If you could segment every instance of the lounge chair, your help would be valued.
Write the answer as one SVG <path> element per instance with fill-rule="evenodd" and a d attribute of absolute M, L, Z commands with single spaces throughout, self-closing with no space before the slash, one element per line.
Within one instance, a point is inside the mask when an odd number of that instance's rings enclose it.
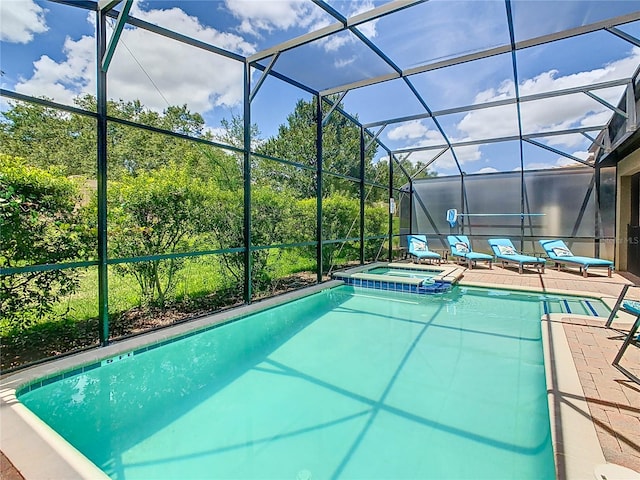
<path fill-rule="evenodd" d="M 575 256 L 562 240 L 554 240 L 542 239 L 538 241 L 551 260 L 555 262 L 558 272 L 562 265 L 570 265 L 579 267 L 584 278 L 588 277 L 588 269 L 594 267 L 606 267 L 608 271 L 608 277 L 611 277 L 613 268 L 613 262 L 607 260 L 589 257 Z"/>
<path fill-rule="evenodd" d="M 489 239 L 488 242 L 492 249 L 496 258 L 500 261 L 503 268 L 504 268 L 509 264 L 516 264 L 518 267 L 518 273 L 523 274 L 523 268 L 528 266 L 536 269 L 542 273 L 544 273 L 545 263 L 546 263 L 545 259 L 533 256 L 525 255 L 518 253 L 510 239 L 504 238 L 498 238 L 494 239 Z"/>
<path fill-rule="evenodd" d="M 425 235 L 407 235 L 408 249 L 408 253 L 417 259 L 418 263 L 421 263 L 422 259 L 435 260 L 440 264 L 441 262 L 441 255 L 435 252 L 429 250 L 426 237 Z"/>
<path fill-rule="evenodd" d="M 490 255 L 479 253 L 472 251 L 471 243 L 466 235 L 450 235 L 447 237 L 451 250 L 452 259 L 459 263 L 466 263 L 469 269 L 472 269 L 475 264 L 479 261 L 487 262 L 490 270 L 492 266 L 493 257 Z"/>

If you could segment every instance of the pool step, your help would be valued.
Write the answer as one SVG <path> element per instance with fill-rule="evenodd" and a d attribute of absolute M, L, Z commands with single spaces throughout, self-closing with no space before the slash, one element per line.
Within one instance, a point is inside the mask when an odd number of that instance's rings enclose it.
<path fill-rule="evenodd" d="M 588 299 L 578 299 L 574 298 L 570 299 L 555 298 L 553 299 L 546 299 L 541 301 L 543 310 L 545 314 L 554 313 L 562 313 L 584 315 L 596 317 L 608 317 L 609 314 L 601 303 L 597 301 Z"/>

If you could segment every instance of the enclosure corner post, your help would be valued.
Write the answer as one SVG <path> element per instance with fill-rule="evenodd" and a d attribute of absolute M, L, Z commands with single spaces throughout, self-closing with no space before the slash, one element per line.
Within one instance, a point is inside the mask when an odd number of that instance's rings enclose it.
<path fill-rule="evenodd" d="M 393 261 L 393 214 L 390 207 L 389 212 L 389 225 L 388 254 L 388 258 L 389 262 Z M 389 204 L 393 196 L 393 187 L 394 183 L 393 178 L 393 160 L 391 154 L 389 156 L 389 183 L 388 187 L 389 197 Z"/>
<path fill-rule="evenodd" d="M 364 264 L 365 260 L 365 205 L 365 148 L 364 127 L 360 126 L 360 154 L 359 171 L 360 181 L 359 185 L 360 197 L 360 220 L 359 224 L 360 228 L 360 250 L 359 248 L 360 265 Z"/>
<path fill-rule="evenodd" d="M 96 94 L 97 110 L 97 210 L 97 220 L 98 290 L 99 338 L 101 346 L 107 345 L 109 340 L 108 272 L 107 229 L 107 87 L 107 76 L 101 65 L 106 48 L 106 16 L 104 10 L 97 10 L 97 90 Z"/>
<path fill-rule="evenodd" d="M 252 225 L 251 218 L 251 134 L 250 130 L 251 122 L 250 75 L 250 63 L 246 60 L 244 71 L 244 113 L 243 118 L 244 122 L 243 147 L 244 162 L 243 175 L 244 206 L 243 210 L 244 230 L 244 300 L 246 304 L 251 303 L 252 293 L 252 264 L 251 243 L 252 245 L 251 230 Z"/>
<path fill-rule="evenodd" d="M 319 95 L 316 96 L 316 205 L 317 209 L 316 222 L 316 235 L 317 283 L 322 282 L 323 268 L 323 254 L 322 241 L 323 237 L 322 222 L 323 213 L 322 208 L 323 172 L 323 160 L 322 135 L 323 131 L 322 126 L 322 97 Z"/>

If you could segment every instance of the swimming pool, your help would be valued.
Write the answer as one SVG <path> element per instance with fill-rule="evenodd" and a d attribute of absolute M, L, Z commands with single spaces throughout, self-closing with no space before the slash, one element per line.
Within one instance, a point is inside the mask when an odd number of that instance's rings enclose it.
<path fill-rule="evenodd" d="M 430 296 L 359 290 L 345 286 L 331 289 L 153 348 L 144 348 L 63 379 L 41 381 L 17 393 L 21 401 L 113 478 L 551 478 L 555 476 L 541 342 L 540 317 L 544 314 L 541 295 L 458 288 L 447 294 Z"/>

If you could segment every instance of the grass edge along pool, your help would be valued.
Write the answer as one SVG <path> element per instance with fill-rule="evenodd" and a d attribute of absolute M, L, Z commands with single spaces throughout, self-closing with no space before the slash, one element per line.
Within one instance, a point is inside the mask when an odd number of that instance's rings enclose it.
<path fill-rule="evenodd" d="M 465 296 L 455 293 L 453 294 L 444 294 L 440 296 L 435 297 L 427 298 L 423 296 L 413 296 L 413 298 L 418 304 L 418 311 L 421 312 L 424 310 L 428 310 L 432 308 L 436 308 L 440 311 L 445 311 L 448 309 L 455 312 L 456 307 L 461 309 L 462 305 L 456 302 Z M 377 292 L 373 291 L 367 295 L 358 294 L 354 292 L 354 289 L 347 287 L 341 287 L 338 289 L 333 289 L 334 293 L 345 292 L 349 292 L 348 297 L 355 296 L 364 298 L 366 302 L 372 302 L 376 299 L 385 299 L 384 304 L 389 304 L 398 302 L 399 306 L 403 303 L 408 303 L 412 298 L 412 296 L 394 294 L 390 293 Z M 400 318 L 393 321 L 404 327 L 414 328 L 418 329 L 425 328 L 425 322 L 417 320 L 411 321 L 405 318 Z M 105 372 L 112 368 L 117 368 L 118 365 L 124 365 L 129 362 L 136 360 L 136 356 L 132 357 L 124 356 L 121 362 L 113 362 L 109 363 L 99 369 Z M 295 326 L 293 336 L 300 332 L 304 333 L 309 326 L 314 324 L 315 320 L 310 320 L 310 323 L 304 323 L 303 321 L 304 325 L 299 325 Z M 392 410 L 386 410 L 384 409 L 376 414 L 376 417 L 383 417 L 395 408 L 392 404 L 389 408 Z M 442 331 L 443 332 L 447 332 L 450 328 L 438 327 L 432 325 L 427 327 L 436 332 Z M 315 307 L 328 304 L 326 296 L 331 294 L 331 290 L 327 290 L 323 295 L 326 297 Z M 260 343 L 261 339 L 265 335 L 261 334 L 257 334 L 252 337 L 252 341 Z M 137 357 L 139 358 L 143 358 L 147 355 L 158 351 L 157 349 L 153 349 L 146 352 L 139 352 L 144 354 Z M 345 478 L 349 478 L 349 471 L 347 467 L 344 468 L 347 470 L 342 470 L 338 473 L 344 473 Z M 261 470 L 261 473 L 255 472 L 255 478 L 261 478 L 266 472 Z M 380 368 L 385 368 L 385 365 L 389 364 L 393 364 L 394 362 L 385 361 L 381 364 Z M 393 347 L 390 345 L 383 345 L 385 350 L 393 350 Z M 274 351 L 273 346 L 270 346 L 266 349 L 270 352 L 277 351 L 278 349 L 277 347 Z M 348 382 L 341 386 L 345 389 L 347 389 L 352 385 Z M 539 318 L 532 320 L 537 324 L 536 327 L 539 331 Z M 338 302 L 338 308 L 341 308 L 348 303 L 348 298 L 346 303 L 343 306 L 343 302 Z M 353 345 L 353 349 L 357 347 L 364 342 L 359 341 Z M 357 397 L 368 398 L 372 395 L 365 395 L 360 392 L 359 397 Z M 388 450 L 387 441 L 393 439 L 384 439 L 385 449 L 386 447 Z M 312 471 L 318 472 L 319 466 L 315 465 Z M 415 397 L 412 393 L 409 397 L 409 401 L 412 401 Z M 463 424 L 464 425 L 459 426 L 464 430 L 469 427 Z M 344 331 L 345 336 L 348 332 L 345 327 L 341 327 Z M 358 338 L 359 333 L 356 329 L 355 333 L 358 340 L 360 340 L 359 336 Z M 388 332 L 383 332 L 382 337 L 386 338 Z M 358 320 L 362 323 L 366 323 L 368 321 L 364 319 Z M 272 331 L 271 333 L 277 337 L 280 334 Z M 355 414 L 354 421 L 359 418 L 359 414 Z M 173 343 L 180 343 L 178 342 L 185 339 L 181 338 L 176 340 L 177 341 Z M 379 309 L 376 309 L 376 315 L 380 315 Z M 289 337 L 292 335 L 286 332 L 285 337 Z M 504 337 L 499 334 L 496 338 L 500 339 Z M 485 343 L 481 342 L 479 347 L 483 348 L 484 344 Z M 279 306 L 268 310 L 278 310 Z M 430 389 L 430 395 L 433 395 L 434 390 Z M 157 378 L 157 375 L 152 374 L 151 377 L 153 378 Z M 314 366 L 316 362 L 315 359 L 311 367 L 315 368 Z M 544 383 L 543 381 L 542 390 L 545 391 Z M 403 475 L 396 475 L 397 478 L 401 478 Z M 46 384 L 41 386 L 44 388 L 48 388 Z M 319 478 L 325 478 L 325 476 L 321 474 Z M 289 412 L 293 412 L 293 410 L 285 409 Z M 182 469 L 183 474 L 186 473 L 186 470 Z M 505 322 L 505 325 L 507 325 L 512 322 Z M 231 326 L 238 323 L 234 322 L 235 323 L 228 325 Z M 24 390 L 19 393 L 24 395 Z M 369 361 L 375 360 L 375 357 L 370 357 L 373 359 Z M 279 476 L 283 474 L 283 472 L 279 472 Z M 311 297 L 304 297 L 302 300 L 305 298 L 309 299 Z M 547 418 L 546 422 L 548 426 L 548 417 Z M 229 384 L 234 384 L 235 380 L 232 382 Z M 545 402 L 545 411 L 546 409 L 546 399 Z M 242 320 L 245 320 L 250 317 L 247 317 Z M 419 369 L 422 370 L 422 364 Z M 393 375 L 389 378 L 395 378 Z M 167 398 L 172 395 L 166 395 Z M 312 400 L 308 399 L 306 403 Z M 117 475 L 113 478 L 119 478 Z M 347 366 L 346 363 L 341 365 Z M 473 297 L 469 294 L 469 298 Z M 379 355 L 382 351 L 378 351 Z M 268 354 L 265 358 L 269 358 Z M 86 386 L 82 388 L 86 390 Z M 375 434 L 371 436 L 375 438 Z M 410 447 L 407 451 L 411 451 Z M 393 472 L 398 474 L 401 472 Z M 33 390 L 40 390 L 38 388 Z M 458 421 L 454 419 L 451 421 Z M 162 373 L 161 371 L 156 373 Z M 394 385 L 394 389 L 395 387 L 398 385 Z M 144 441 L 140 442 L 144 444 Z M 416 452 L 417 455 L 420 452 Z M 336 471 L 332 472 L 336 474 Z M 330 473 L 329 471 L 324 473 Z M 295 303 L 294 301 L 290 303 Z M 265 312 L 260 312 L 259 314 Z M 359 330 L 360 325 L 358 325 Z M 391 371 L 387 373 L 392 373 Z M 548 411 L 546 415 L 548 416 Z M 340 474 L 336 476 L 341 476 Z M 254 315 L 249 316 L 253 317 Z M 346 463 L 349 465 L 349 462 Z M 293 405 L 297 405 L 297 403 Z M 355 472 L 351 472 L 352 474 Z M 384 316 L 380 317 L 383 318 Z M 454 416 L 457 417 L 458 415 Z M 190 337 L 193 338 L 193 336 Z M 399 363 L 402 364 L 402 362 Z M 273 365 L 270 366 L 273 367 Z M 397 384 L 400 385 L 400 383 Z M 111 394 L 111 392 L 108 393 Z M 375 395 L 372 396 L 375 397 Z M 424 425 L 421 426 L 424 427 Z"/>

